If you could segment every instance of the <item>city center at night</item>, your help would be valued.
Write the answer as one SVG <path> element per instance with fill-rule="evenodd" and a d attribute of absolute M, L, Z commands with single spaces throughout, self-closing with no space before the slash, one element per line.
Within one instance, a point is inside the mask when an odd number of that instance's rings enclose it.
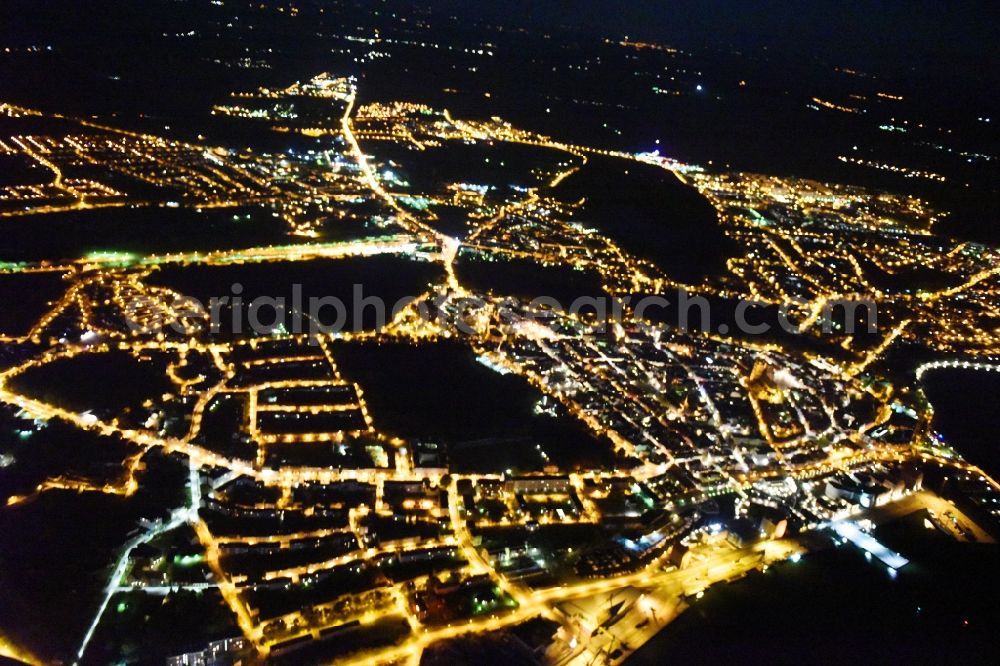
<path fill-rule="evenodd" d="M 29 664 L 646 666 L 673 663 L 996 663 L 1000 558 L 1000 204 L 1000 13 L 991 3 L 735 2 L 300 0 L 7 0 L 0 9 L 0 662 Z"/>

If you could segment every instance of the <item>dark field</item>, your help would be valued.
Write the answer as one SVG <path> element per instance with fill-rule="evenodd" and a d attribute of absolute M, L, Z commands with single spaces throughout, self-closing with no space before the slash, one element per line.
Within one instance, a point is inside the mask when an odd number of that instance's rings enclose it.
<path fill-rule="evenodd" d="M 29 422 L 16 423 L 11 417 L 12 409 L 4 407 L 0 420 L 0 451 L 14 455 L 17 464 L 0 468 L 0 505 L 11 495 L 29 495 L 46 479 L 59 476 L 86 480 L 98 486 L 108 483 L 119 485 L 123 480 L 125 459 L 140 452 L 139 447 L 124 440 L 81 430 L 59 421 L 51 421 L 45 427 L 37 428 Z"/>
<path fill-rule="evenodd" d="M 795 664 L 813 660 L 819 655 L 852 655 L 866 663 L 888 662 L 922 664 L 961 663 L 990 663 L 994 660 L 984 648 L 991 643 L 1000 614 L 993 600 L 1000 590 L 994 571 L 1000 557 L 996 545 L 961 544 L 948 540 L 928 544 L 919 533 L 927 531 L 920 524 L 890 529 L 905 536 L 895 544 L 913 561 L 891 580 L 883 565 L 867 562 L 858 550 L 845 546 L 809 555 L 797 563 L 784 563 L 730 584 L 716 584 L 679 617 L 625 661 L 628 666 L 644 666 L 685 659 L 714 664 L 732 663 L 734 659 L 749 663 Z"/>
<path fill-rule="evenodd" d="M 308 313 L 310 298 L 335 297 L 344 305 L 343 319 L 332 305 L 316 310 L 319 322 L 325 326 L 334 326 L 341 318 L 343 330 L 369 330 L 385 324 L 391 316 L 392 310 L 401 299 L 420 295 L 440 274 L 439 266 L 394 256 L 382 255 L 373 257 L 301 262 L 284 261 L 220 266 L 168 266 L 152 274 L 148 281 L 197 298 L 208 309 L 211 298 L 234 297 L 234 285 L 238 284 L 244 307 L 237 309 L 227 304 L 221 311 L 221 332 L 227 335 L 241 329 L 244 335 L 258 333 L 250 329 L 249 304 L 256 298 L 283 299 L 287 313 L 286 330 L 294 333 L 291 313 L 296 312 L 293 287 L 300 284 L 301 304 L 298 311 Z M 257 318 L 267 329 L 274 324 L 275 312 L 273 307 L 261 304 Z M 381 316 L 378 307 L 366 304 L 373 298 L 382 299 Z M 303 316 L 302 330 L 309 331 L 309 321 Z"/>
<path fill-rule="evenodd" d="M 2 154 L 0 158 L 0 187 L 41 184 L 52 182 L 53 175 L 51 171 L 24 155 L 14 155 Z"/>
<path fill-rule="evenodd" d="M 127 499 L 103 494 L 50 491 L 32 501 L 0 512 L 0 562 L 0 621 L 12 637 L 48 661 L 70 662 L 97 607 L 101 590 L 106 583 L 113 561 L 140 518 L 154 519 L 165 515 L 184 501 L 184 485 L 187 475 L 186 464 L 154 454 L 148 457 L 140 491 Z"/>
<path fill-rule="evenodd" d="M 287 225 L 264 208 L 252 207 L 202 210 L 148 206 L 74 211 L 10 218 L 3 222 L 3 239 L 0 243 L 0 260 L 25 261 L 76 259 L 93 252 L 115 250 L 143 255 L 185 251 L 203 251 L 242 248 L 290 242 Z"/>
<path fill-rule="evenodd" d="M 472 290 L 502 296 L 513 296 L 529 300 L 544 296 L 554 298 L 568 310 L 575 299 L 583 297 L 596 298 L 604 295 L 599 276 L 595 272 L 579 270 L 565 265 L 546 266 L 527 259 L 510 259 L 483 253 L 461 253 L 455 264 L 456 273 L 461 285 Z"/>
<path fill-rule="evenodd" d="M 239 636 L 240 632 L 230 609 L 216 590 L 200 592 L 178 591 L 164 597 L 137 592 L 121 593 L 111 598 L 105 618 L 87 650 L 87 660 L 91 663 L 162 663 L 169 656 L 204 649 L 207 642 Z"/>
<path fill-rule="evenodd" d="M 400 165 L 399 173 L 409 184 L 408 188 L 395 188 L 399 191 L 413 193 L 445 193 L 447 184 L 455 182 L 494 186 L 496 197 L 508 195 L 510 186 L 525 188 L 538 186 L 550 180 L 552 176 L 570 165 L 579 163 L 579 159 L 559 150 L 511 143 L 467 144 L 452 140 L 441 147 L 418 151 L 381 142 L 370 142 L 364 146 L 387 165 L 389 161 Z M 385 166 L 395 173 L 397 169 L 391 166 Z"/>
<path fill-rule="evenodd" d="M 468 217 L 467 211 L 461 206 L 444 205 L 438 205 L 431 208 L 438 219 L 427 222 L 431 227 L 440 232 L 456 238 L 464 238 L 467 234 L 469 230 Z"/>
<path fill-rule="evenodd" d="M 509 468 L 524 471 L 541 469 L 546 465 L 534 447 L 539 446 L 549 455 L 553 464 L 565 469 L 611 465 L 614 460 L 610 445 L 597 440 L 582 426 L 570 420 L 535 415 L 532 408 L 541 395 L 523 380 L 513 376 L 500 376 L 475 361 L 473 353 L 456 343 L 440 343 L 418 347 L 401 344 L 335 344 L 331 349 L 344 378 L 361 384 L 376 428 L 407 438 L 447 442 L 452 469 L 461 472 L 498 472 Z"/>
<path fill-rule="evenodd" d="M 632 255 L 652 261 L 671 277 L 689 283 L 700 282 L 702 278 L 723 272 L 725 259 L 736 252 L 734 244 L 726 238 L 718 223 L 715 209 L 695 189 L 681 184 L 672 173 L 658 167 L 595 156 L 579 171 L 568 177 L 555 191 L 559 196 L 568 201 L 587 199 L 582 211 L 578 216 L 578 221 L 588 226 L 594 226 Z"/>
<path fill-rule="evenodd" d="M 62 296 L 68 285 L 59 272 L 38 272 L 36 273 L 17 273 L 0 275 L 0 335 L 21 336 L 26 335 L 49 308 L 50 304 Z"/>
<path fill-rule="evenodd" d="M 76 412 L 91 410 L 101 414 L 116 414 L 137 408 L 147 399 L 157 400 L 175 389 L 166 374 L 168 359 L 166 354 L 154 352 L 143 360 L 123 351 L 115 350 L 101 353 L 86 353 L 68 358 L 59 359 L 41 366 L 30 368 L 14 378 L 11 383 L 14 389 L 36 399 Z"/>

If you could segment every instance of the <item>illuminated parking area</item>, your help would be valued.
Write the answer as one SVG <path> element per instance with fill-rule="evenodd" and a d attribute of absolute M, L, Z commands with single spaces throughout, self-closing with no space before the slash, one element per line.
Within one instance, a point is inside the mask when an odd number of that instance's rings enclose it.
<path fill-rule="evenodd" d="M 908 564 L 909 560 L 886 547 L 871 535 L 859 529 L 855 523 L 850 521 L 839 521 L 833 525 L 833 529 L 836 533 L 867 553 L 873 555 L 893 570 L 897 570 Z"/>

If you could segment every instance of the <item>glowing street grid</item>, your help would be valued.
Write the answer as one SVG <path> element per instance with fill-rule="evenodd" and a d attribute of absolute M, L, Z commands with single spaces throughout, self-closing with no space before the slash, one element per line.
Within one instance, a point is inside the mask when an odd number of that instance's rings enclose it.
<path fill-rule="evenodd" d="M 249 204 L 267 206 L 297 240 L 293 244 L 144 256 L 111 250 L 64 262 L 23 262 L 0 265 L 2 275 L 49 273 L 64 276 L 66 291 L 26 333 L 2 339 L 22 351 L 18 361 L 0 373 L 0 398 L 28 421 L 59 421 L 127 443 L 137 449 L 114 482 L 58 475 L 6 503 L 15 507 L 55 488 L 131 496 L 142 486 L 146 459 L 158 453 L 182 456 L 189 464 L 189 503 L 135 536 L 123 549 L 76 657 L 83 660 L 113 596 L 122 590 L 218 589 L 248 644 L 261 656 L 286 654 L 341 629 L 396 618 L 408 625 L 404 639 L 350 656 L 357 663 L 416 662 L 425 648 L 443 639 L 506 627 L 540 616 L 560 626 L 546 657 L 559 664 L 588 664 L 626 642 L 634 650 L 683 609 L 684 600 L 717 582 L 799 555 L 809 547 L 796 535 L 834 520 L 834 531 L 896 570 L 908 562 L 846 520 L 897 502 L 934 503 L 922 489 L 918 464 L 935 463 L 999 488 L 985 473 L 963 461 L 929 430 L 930 408 L 908 387 L 895 386 L 878 372 L 885 354 L 904 341 L 943 357 L 933 363 L 969 363 L 995 370 L 1000 338 L 1000 252 L 974 243 L 950 241 L 931 232 L 939 214 L 918 198 L 794 178 L 712 171 L 653 153 L 632 154 L 567 143 L 512 126 L 501 119 L 468 122 L 423 105 L 396 101 L 359 104 L 357 81 L 327 73 L 282 89 L 238 93 L 215 113 L 269 121 L 282 131 L 341 138 L 340 148 L 313 155 L 273 155 L 196 145 L 53 115 L 78 128 L 65 135 L 4 137 L 5 150 L 51 170 L 50 184 L 2 191 L 0 217 L 105 207 L 229 208 Z M 382 430 L 361 385 L 338 368 L 338 346 L 353 342 L 433 343 L 456 340 L 491 369 L 524 379 L 545 397 L 538 407 L 574 419 L 613 446 L 620 462 L 608 469 L 568 470 L 546 465 L 545 474 L 457 473 L 412 443 Z M 186 308 L 181 294 L 154 281 L 161 268 L 371 259 L 386 256 L 437 266 L 441 275 L 381 329 L 311 333 L 276 330 L 266 337 L 212 335 L 205 317 Z M 560 184 L 597 156 L 663 168 L 711 202 L 726 233 L 740 244 L 725 280 L 685 285 L 574 219 L 578 204 L 560 198 Z M 594 272 L 608 295 L 659 294 L 683 288 L 704 296 L 787 305 L 809 345 L 790 346 L 733 332 L 679 330 L 653 321 L 612 324 L 464 285 L 456 265 L 463 257 L 521 260 Z M 386 142 L 420 151 L 458 145 L 518 144 L 557 151 L 562 159 L 538 186 L 499 194 L 477 183 L 450 182 L 445 194 L 416 192 L 370 146 Z M 42 369 L 112 355 L 161 366 L 171 388 L 124 414 L 70 408 L 31 393 L 23 379 Z M 130 561 L 139 546 L 185 525 L 194 530 L 212 581 L 161 586 Z M 605 549 L 486 548 L 483 536 L 498 527 L 544 532 L 574 526 L 618 531 Z M 874 340 L 816 330 L 828 304 L 849 297 L 878 303 L 880 324 Z M 285 100 L 302 97 L 323 99 L 339 109 L 338 122 L 288 126 L 287 107 L 249 112 L 240 105 L 251 99 Z M 368 466 L 282 463 L 276 449 L 326 443 L 369 456 Z M 370 208 L 379 232 L 352 240 L 313 243 L 318 219 L 357 217 L 360 201 Z M 890 276 L 928 267 L 949 278 L 946 286 L 900 291 L 875 282 L 873 267 Z M 72 174 L 89 163 L 168 191 L 160 200 Z M 244 455 L 203 435 L 203 423 L 234 404 Z M 379 574 L 373 586 L 340 594 L 331 580 L 415 563 L 432 565 L 412 580 Z M 729 526 L 705 525 L 688 509 L 731 498 L 740 518 Z M 462 238 L 439 232 L 434 207 L 446 204 L 464 209 L 470 229 Z M 622 593 L 616 624 L 592 602 Z M 3 104 L 0 112 L 13 119 L 46 117 L 39 111 Z"/>

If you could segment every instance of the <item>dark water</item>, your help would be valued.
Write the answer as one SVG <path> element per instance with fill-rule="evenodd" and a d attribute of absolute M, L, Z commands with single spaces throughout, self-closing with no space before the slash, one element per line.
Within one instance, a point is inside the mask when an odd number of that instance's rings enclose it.
<path fill-rule="evenodd" d="M 39 273 L 5 274 L 0 276 L 0 332 L 7 335 L 25 335 L 59 297 L 66 291 L 67 284 L 59 272 L 43 272 Z"/>
<path fill-rule="evenodd" d="M 1000 439 L 997 434 L 1000 423 L 996 409 L 997 397 L 1000 393 L 1000 373 L 955 369 L 929 371 L 923 378 L 923 388 L 934 409 L 933 427 L 944 437 L 945 441 L 967 459 L 981 467 L 992 476 L 1000 475 Z"/>
<path fill-rule="evenodd" d="M 737 583 L 716 585 L 679 618 L 628 659 L 628 666 L 646 666 L 689 657 L 705 664 L 728 661 L 785 663 L 850 660 L 862 663 L 996 663 L 994 632 L 1000 615 L 996 602 L 1000 582 L 995 573 L 1000 563 L 1000 546 L 958 543 L 923 528 L 919 513 L 878 528 L 876 537 L 911 560 L 892 581 L 883 566 L 865 561 L 858 551 L 847 546 L 810 555 L 797 564 L 784 563 L 763 574 L 756 573 Z M 1000 386 L 1000 374 L 958 370 L 935 370 L 924 376 L 924 389 L 935 408 L 934 426 L 958 452 L 994 475 L 1000 470 L 996 433 L 996 396 Z"/>
<path fill-rule="evenodd" d="M 902 525 L 913 561 L 891 580 L 882 564 L 867 562 L 857 549 L 846 546 L 809 555 L 797 563 L 786 562 L 737 582 L 713 586 L 684 613 L 626 661 L 627 666 L 642 666 L 690 660 L 700 663 L 911 663 L 916 664 L 969 663 L 995 663 L 995 629 L 1000 613 L 993 600 L 1000 591 L 1000 582 L 993 572 L 1000 562 L 997 547 L 945 541 L 933 544 L 920 543 L 921 525 Z"/>

